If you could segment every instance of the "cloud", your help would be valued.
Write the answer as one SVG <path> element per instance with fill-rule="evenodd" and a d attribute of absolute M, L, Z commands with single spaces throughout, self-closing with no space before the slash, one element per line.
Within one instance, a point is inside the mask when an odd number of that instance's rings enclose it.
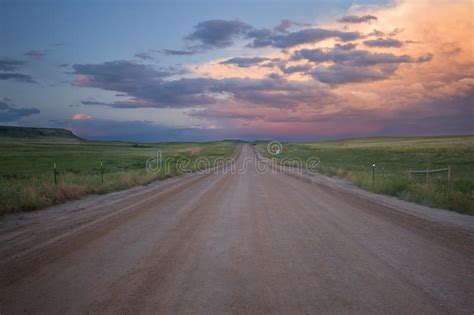
<path fill-rule="evenodd" d="M 0 122 L 11 122 L 20 120 L 21 118 L 40 113 L 39 109 L 32 107 L 34 108 L 20 108 L 14 105 L 8 101 L 4 98 L 4 101 L 0 101 Z"/>
<path fill-rule="evenodd" d="M 351 49 L 347 50 L 339 45 L 329 49 L 315 48 L 317 49 L 303 49 L 295 52 L 290 60 L 307 60 L 316 64 L 331 62 L 331 66 L 320 66 L 313 70 L 305 72 L 323 83 L 334 84 L 355 83 L 381 80 L 389 78 L 397 69 L 400 64 L 407 63 L 424 63 L 429 61 L 433 58 L 433 54 L 426 54 L 416 58 L 406 55 L 397 55 L 390 53 L 376 53 L 364 50 Z M 303 68 L 297 69 L 302 70 Z"/>
<path fill-rule="evenodd" d="M 187 114 L 190 116 L 197 117 L 213 118 L 217 118 L 222 119 L 222 118 L 231 119 L 241 119 L 250 120 L 261 119 L 265 116 L 263 114 L 247 113 L 243 112 L 229 111 L 215 110 L 207 109 L 205 110 L 195 111 Z"/>
<path fill-rule="evenodd" d="M 379 30 L 375 29 L 373 29 L 373 31 L 366 36 L 370 36 L 381 37 L 385 36 L 385 33 Z"/>
<path fill-rule="evenodd" d="M 155 59 L 152 56 L 146 53 L 136 53 L 134 56 L 143 60 L 150 60 Z"/>
<path fill-rule="evenodd" d="M 264 61 L 270 60 L 268 59 L 270 58 L 254 57 L 234 57 L 221 62 L 219 63 L 226 65 L 224 64 L 230 65 L 228 64 L 235 65 L 241 67 L 248 67 L 259 64 Z"/>
<path fill-rule="evenodd" d="M 88 79 L 83 79 L 87 82 L 78 82 L 78 85 L 84 84 L 96 87 L 102 87 L 106 89 L 114 89 L 113 86 L 116 85 L 117 90 L 121 91 L 120 85 L 124 86 L 129 85 L 139 85 L 143 82 L 159 82 L 165 77 L 170 76 L 177 73 L 164 69 L 160 69 L 158 70 L 150 66 L 127 61 L 111 61 L 100 64 L 74 64 L 73 67 L 74 71 L 73 74 L 88 76 Z"/>
<path fill-rule="evenodd" d="M 313 67 L 309 64 L 305 63 L 307 64 L 304 64 L 289 66 L 288 67 L 284 66 L 280 67 L 280 69 L 283 73 L 288 74 L 296 73 L 300 72 L 307 73 L 312 71 L 313 69 Z"/>
<path fill-rule="evenodd" d="M 113 104 L 104 102 L 92 101 L 81 101 L 81 104 L 84 105 L 94 105 L 109 106 L 113 106 Z"/>
<path fill-rule="evenodd" d="M 403 32 L 404 30 L 404 28 L 396 28 L 388 34 L 390 35 L 388 36 L 395 36 Z"/>
<path fill-rule="evenodd" d="M 406 134 L 437 134 L 441 135 L 452 134 L 472 134 L 474 126 L 472 122 L 472 105 L 474 102 L 474 81 L 471 81 L 469 90 L 462 95 L 453 95 L 453 97 L 438 99 L 428 99 L 415 106 L 403 109 L 396 113 L 396 115 L 391 121 L 386 123 L 380 133 L 392 134 L 403 132 Z"/>
<path fill-rule="evenodd" d="M 0 80 L 12 80 L 24 83 L 37 83 L 31 76 L 24 74 L 17 73 L 11 72 L 0 72 Z M 23 61 L 11 59 L 0 59 L 0 71 L 16 71 L 22 66 L 25 64 Z"/>
<path fill-rule="evenodd" d="M 120 73 L 113 73 L 109 72 L 107 76 L 104 76 L 99 73 L 96 75 L 89 71 L 89 75 L 87 80 L 82 80 L 75 84 L 85 87 L 94 87 L 121 92 L 133 97 L 131 100 L 119 101 L 108 103 L 92 101 L 83 101 L 82 104 L 87 105 L 100 105 L 118 108 L 152 107 L 161 108 L 173 107 L 177 108 L 182 107 L 197 106 L 215 102 L 215 98 L 209 95 L 211 89 L 216 80 L 203 78 L 191 79 L 182 79 L 170 81 L 162 81 L 160 74 L 152 75 L 138 72 L 129 74 L 123 78 L 116 77 L 115 75 L 120 76 Z M 146 72 L 151 69 L 142 69 Z"/>
<path fill-rule="evenodd" d="M 335 48 L 343 50 L 351 50 L 356 48 L 357 46 L 358 45 L 354 43 L 350 43 L 342 44 L 336 43 L 335 46 Z"/>
<path fill-rule="evenodd" d="M 110 104 L 94 102 L 94 105 L 102 105 L 111 106 L 119 108 L 142 107 L 168 107 L 179 106 L 178 104 L 182 102 L 184 107 L 187 102 L 196 103 L 205 102 L 210 99 L 204 95 L 194 96 L 193 91 L 202 94 L 202 90 L 194 90 L 200 86 L 195 87 L 187 85 L 185 79 L 180 86 L 180 83 L 168 88 L 170 84 L 162 79 L 173 75 L 183 73 L 179 69 L 174 71 L 169 69 L 162 68 L 158 69 L 147 65 L 139 64 L 127 61 L 112 61 L 99 64 L 74 64 L 72 73 L 77 75 L 72 84 L 84 87 L 92 87 L 119 92 L 134 97 L 132 100 L 115 102 Z M 91 106 L 93 102 L 87 102 Z"/>
<path fill-rule="evenodd" d="M 433 58 L 433 54 L 429 53 L 426 54 L 415 59 L 411 62 L 418 63 L 422 63 L 431 61 Z"/>
<path fill-rule="evenodd" d="M 249 47 L 261 47 L 272 46 L 278 48 L 289 48 L 303 44 L 316 43 L 331 38 L 336 38 L 345 41 L 355 40 L 361 37 L 360 32 L 348 32 L 335 30 L 331 30 L 319 28 L 309 28 L 283 35 L 259 34 L 251 34 L 251 36 L 255 38 L 249 45 Z"/>
<path fill-rule="evenodd" d="M 18 70 L 18 68 L 24 65 L 24 62 L 19 60 L 9 59 L 0 59 L 0 71 L 14 71 Z"/>
<path fill-rule="evenodd" d="M 307 24 L 296 22 L 288 19 L 284 19 L 282 20 L 281 20 L 280 24 L 273 28 L 276 31 L 282 33 L 288 33 L 288 29 L 294 25 L 297 26 L 309 26 L 309 24 Z"/>
<path fill-rule="evenodd" d="M 368 22 L 369 23 L 372 21 L 376 21 L 377 19 L 377 17 L 372 15 L 368 15 L 360 16 L 348 15 L 350 16 L 345 16 L 337 20 L 338 22 L 343 23 L 364 23 Z"/>
<path fill-rule="evenodd" d="M 271 79 L 278 80 L 284 79 L 284 76 L 281 75 L 277 73 L 273 72 L 269 74 L 268 75 L 267 77 Z"/>
<path fill-rule="evenodd" d="M 89 120 L 93 118 L 93 117 L 87 114 L 81 113 L 77 113 L 73 115 L 72 120 Z"/>
<path fill-rule="evenodd" d="M 278 26 L 274 27 L 275 30 L 282 33 L 286 33 L 289 28 L 296 23 L 292 21 L 287 19 L 283 19 Z"/>
<path fill-rule="evenodd" d="M 87 101 L 81 101 L 81 105 L 92 106 L 104 106 L 116 108 L 127 109 L 140 108 L 144 108 L 148 107 L 152 108 L 169 107 L 156 102 L 152 100 L 143 99 L 137 98 L 132 98 L 132 99 L 114 101 L 114 102 Z M 124 95 L 127 96 L 129 95 Z"/>
<path fill-rule="evenodd" d="M 209 20 L 198 23 L 194 28 L 195 28 L 194 32 L 186 36 L 185 39 L 194 42 L 199 42 L 198 46 L 202 48 L 223 48 L 232 46 L 235 39 L 243 35 L 253 27 L 238 20 L 234 20 L 228 21 L 215 19 L 217 20 Z"/>
<path fill-rule="evenodd" d="M 312 72 L 313 77 L 320 81 L 325 83 L 332 84 L 354 83 L 372 81 L 385 79 L 392 75 L 395 69 L 396 68 L 391 67 L 387 68 L 373 67 L 368 68 L 366 67 L 359 67 L 339 65 L 335 64 L 328 67 L 317 67 L 314 72 Z"/>
<path fill-rule="evenodd" d="M 182 51 L 168 50 L 161 51 L 166 54 L 177 55 L 184 55 L 197 53 L 196 49 L 205 50 L 216 48 L 224 48 L 232 46 L 236 39 L 248 39 L 253 40 L 246 46 L 255 48 L 271 46 L 277 48 L 288 48 L 303 44 L 316 43 L 329 38 L 335 38 L 344 41 L 348 41 L 355 40 L 361 37 L 361 33 L 317 28 L 307 28 L 294 32 L 287 32 L 292 25 L 309 26 L 286 19 L 277 26 L 272 29 L 264 28 L 258 29 L 246 23 L 236 20 L 209 20 L 198 23 L 195 27 L 195 31 L 184 38 L 191 42 L 198 42 L 192 47 L 195 49 Z"/>
<path fill-rule="evenodd" d="M 47 54 L 47 50 L 34 50 L 34 49 L 26 52 L 25 55 L 31 57 L 35 59 L 40 59 L 46 55 Z"/>
<path fill-rule="evenodd" d="M 388 38 L 379 38 L 372 40 L 368 40 L 363 42 L 365 46 L 372 47 L 401 47 L 403 44 L 403 42 L 396 39 Z"/>
<path fill-rule="evenodd" d="M 299 31 L 288 33 L 288 28 L 292 25 L 302 25 L 289 20 L 283 20 L 278 26 L 273 29 L 258 29 L 246 23 L 236 20 L 227 21 L 225 20 L 209 20 L 196 24 L 194 32 L 185 37 L 186 40 L 193 42 L 198 42 L 197 47 L 202 49 L 223 48 L 229 47 L 233 45 L 235 40 L 241 38 L 254 39 L 247 45 L 252 48 L 271 46 L 278 48 L 288 48 L 307 43 L 314 43 L 331 38 L 336 38 L 343 41 L 348 41 L 360 38 L 362 36 L 357 32 L 349 32 L 316 28 L 307 28 Z"/>
<path fill-rule="evenodd" d="M 0 80 L 12 80 L 24 83 L 38 83 L 30 76 L 25 74 L 13 73 L 0 73 Z"/>
<path fill-rule="evenodd" d="M 329 91 L 325 88 L 319 87 L 310 82 L 289 81 L 281 77 L 275 78 L 255 79 L 229 78 L 216 81 L 211 91 L 218 92 L 229 96 L 224 103 L 237 104 L 248 104 L 248 106 L 258 106 L 268 108 L 294 108 L 302 104 L 314 104 L 314 98 L 323 99 L 329 95 Z"/>
<path fill-rule="evenodd" d="M 163 49 L 161 50 L 153 50 L 156 52 L 167 55 L 184 56 L 190 55 L 194 55 L 203 52 L 199 50 L 177 50 L 167 49 Z"/>
<path fill-rule="evenodd" d="M 69 64 L 60 64 L 56 67 L 63 68 L 65 68 L 69 66 Z"/>
<path fill-rule="evenodd" d="M 122 62 L 107 62 L 102 64 L 90 65 L 74 65 L 75 73 L 79 75 L 79 79 L 75 78 L 75 84 L 84 87 L 93 87 L 120 92 L 128 95 L 132 98 L 108 103 L 97 101 L 82 101 L 82 105 L 97 105 L 118 108 L 152 107 L 159 108 L 178 108 L 204 106 L 237 102 L 261 105 L 271 107 L 294 107 L 300 102 L 312 102 L 312 97 L 322 97 L 321 90 L 309 84 L 294 82 L 289 82 L 282 78 L 276 79 L 267 78 L 263 79 L 235 78 L 217 79 L 200 77 L 196 78 L 183 78 L 175 80 L 162 80 L 170 73 L 163 73 L 153 68 L 142 65 L 131 64 Z"/>
<path fill-rule="evenodd" d="M 262 40 L 276 35 L 280 35 L 281 36 L 280 32 L 275 33 L 275 31 L 271 29 L 265 28 L 260 29 L 252 28 L 245 34 L 247 39 L 251 39 L 253 38 Z M 250 44 L 247 46 L 251 46 Z"/>
<path fill-rule="evenodd" d="M 417 63 L 428 62 L 433 58 L 432 54 L 426 54 L 418 58 L 414 58 L 407 55 L 397 55 L 390 53 L 374 53 L 364 50 L 349 50 L 349 51 L 336 47 L 332 49 L 323 49 L 319 48 L 313 49 L 303 49 L 295 52 L 291 59 L 296 60 L 300 60 L 305 59 L 317 63 L 330 61 L 336 63 L 343 63 L 355 66 L 371 66 L 379 64 L 389 64 L 412 63 Z"/>

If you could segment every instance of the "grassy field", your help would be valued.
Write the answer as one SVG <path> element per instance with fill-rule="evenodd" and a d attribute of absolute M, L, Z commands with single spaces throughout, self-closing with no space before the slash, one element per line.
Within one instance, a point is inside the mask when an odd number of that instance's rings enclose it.
<path fill-rule="evenodd" d="M 283 143 L 283 150 L 281 154 L 281 159 L 295 157 L 305 161 L 311 157 L 319 157 L 320 163 L 317 167 L 317 171 L 330 176 L 336 176 L 349 179 L 358 186 L 374 192 L 398 197 L 407 200 L 431 206 L 449 209 L 474 215 L 474 136 L 448 136 L 446 137 L 411 137 L 395 138 L 389 137 L 353 139 L 310 143 Z M 427 183 L 425 175 L 416 175 L 410 180 L 407 172 L 409 169 L 418 170 L 446 168 L 449 164 L 452 168 L 452 182 L 448 184 L 447 173 L 431 174 Z M 375 179 L 372 182 L 372 166 L 375 162 L 376 166 Z M 266 151 L 266 143 L 258 143 L 259 149 Z"/>
<path fill-rule="evenodd" d="M 194 161 L 198 158 L 207 158 L 212 164 L 218 159 L 230 158 L 238 146 L 237 142 L 229 141 L 202 143 L 174 143 L 140 144 L 124 142 L 102 142 L 86 141 L 64 132 L 40 134 L 36 133 L 15 131 L 4 132 L 0 132 L 0 215 L 20 211 L 29 211 L 60 203 L 72 199 L 76 199 L 87 194 L 100 194 L 123 189 L 138 185 L 145 185 L 155 180 L 173 176 L 181 173 L 175 168 L 178 160 L 189 159 L 190 163 L 185 167 L 184 172 L 196 171 Z M 145 168 L 146 161 L 156 155 L 158 149 L 162 154 L 163 160 L 168 161 L 169 171 L 165 173 L 164 166 L 159 172 L 151 174 Z M 54 183 L 53 162 L 57 164 L 57 188 Z M 101 179 L 100 162 L 103 162 L 103 183 Z M 197 166 L 203 167 L 204 163 Z"/>

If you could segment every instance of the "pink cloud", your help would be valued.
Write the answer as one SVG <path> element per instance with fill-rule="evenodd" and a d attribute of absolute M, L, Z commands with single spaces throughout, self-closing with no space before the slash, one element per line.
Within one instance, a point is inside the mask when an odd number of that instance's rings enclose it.
<path fill-rule="evenodd" d="M 91 82 L 91 78 L 87 76 L 83 75 L 79 75 L 75 77 L 72 84 L 80 86 L 85 87 L 89 86 Z"/>
<path fill-rule="evenodd" d="M 93 118 L 92 116 L 87 114 L 81 113 L 77 113 L 71 118 L 74 120 L 89 120 Z"/>

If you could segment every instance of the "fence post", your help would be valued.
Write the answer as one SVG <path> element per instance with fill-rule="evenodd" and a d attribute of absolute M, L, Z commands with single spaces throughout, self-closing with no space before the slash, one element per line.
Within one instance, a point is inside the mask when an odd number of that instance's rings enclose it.
<path fill-rule="evenodd" d="M 53 165 L 54 179 L 55 187 L 57 187 L 57 171 L 56 164 L 54 161 Z"/>
<path fill-rule="evenodd" d="M 448 183 L 452 182 L 451 181 L 451 165 L 448 165 Z"/>
<path fill-rule="evenodd" d="M 100 172 L 101 170 L 101 183 L 103 183 L 103 172 L 104 174 L 103 166 L 103 162 L 101 162 L 100 167 L 101 167 Z"/>
<path fill-rule="evenodd" d="M 372 182 L 374 182 L 375 176 L 375 165 L 376 167 L 375 162 L 372 166 Z"/>
<path fill-rule="evenodd" d="M 430 172 L 429 167 L 426 171 L 426 182 L 427 184 L 429 180 L 429 176 Z"/>
<path fill-rule="evenodd" d="M 409 174 L 409 178 L 411 181 L 412 177 L 412 170 L 410 167 Z"/>

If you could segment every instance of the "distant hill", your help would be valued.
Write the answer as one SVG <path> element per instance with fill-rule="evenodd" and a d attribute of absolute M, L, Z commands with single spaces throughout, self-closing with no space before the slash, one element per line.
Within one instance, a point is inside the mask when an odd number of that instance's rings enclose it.
<path fill-rule="evenodd" d="M 22 127 L 4 126 L 0 126 L 0 137 L 26 138 L 46 137 L 67 138 L 71 139 L 82 140 L 81 138 L 77 136 L 71 131 L 66 129 L 54 128 L 44 128 Z"/>

